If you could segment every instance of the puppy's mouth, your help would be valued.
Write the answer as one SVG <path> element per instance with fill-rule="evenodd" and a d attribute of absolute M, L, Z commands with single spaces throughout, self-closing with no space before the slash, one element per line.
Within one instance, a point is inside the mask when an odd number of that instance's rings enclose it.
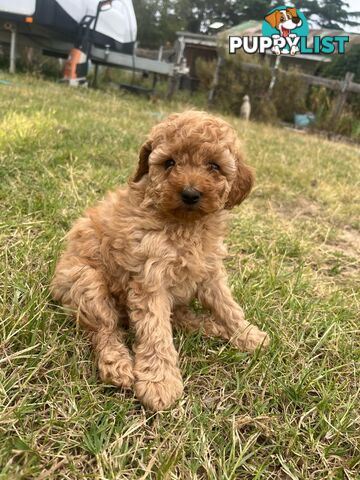
<path fill-rule="evenodd" d="M 203 210 L 201 202 L 196 202 L 198 203 L 190 204 L 185 204 L 183 203 L 174 209 L 174 212 L 187 215 L 198 215 L 204 213 Z"/>
<path fill-rule="evenodd" d="M 203 199 L 201 202 L 201 199 L 198 203 L 190 205 L 183 204 L 179 205 L 172 210 L 172 214 L 177 217 L 185 219 L 192 220 L 198 219 L 204 216 L 214 213 L 219 210 L 218 204 L 214 204 Z"/>
<path fill-rule="evenodd" d="M 302 25 L 302 22 L 300 18 L 296 17 L 294 17 L 293 20 L 289 20 L 280 25 L 280 30 L 283 37 L 288 37 L 292 30 Z"/>
<path fill-rule="evenodd" d="M 219 209 L 218 201 L 214 198 L 210 197 L 207 192 L 200 191 L 193 187 L 183 187 L 174 194 L 172 192 L 157 200 L 158 208 L 166 215 L 180 221 L 193 221 L 216 211 Z"/>
<path fill-rule="evenodd" d="M 286 28 L 281 25 L 280 24 L 281 32 L 283 37 L 288 37 L 290 32 L 290 30 Z"/>
<path fill-rule="evenodd" d="M 190 221 L 198 219 L 208 213 L 204 207 L 203 203 L 201 200 L 195 203 L 188 203 L 180 202 L 169 211 L 170 215 L 180 220 Z"/>

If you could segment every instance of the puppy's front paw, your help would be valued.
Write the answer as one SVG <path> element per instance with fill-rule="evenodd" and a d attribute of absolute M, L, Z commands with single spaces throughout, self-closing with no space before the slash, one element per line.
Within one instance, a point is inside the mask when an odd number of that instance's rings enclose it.
<path fill-rule="evenodd" d="M 183 395 L 183 384 L 181 379 L 180 370 L 173 368 L 163 372 L 163 379 L 159 381 L 151 381 L 146 379 L 146 375 L 143 380 L 140 374 L 136 374 L 136 379 L 134 387 L 136 396 L 142 403 L 145 407 L 152 411 L 160 411 L 168 408 Z"/>
<path fill-rule="evenodd" d="M 128 353 L 120 350 L 106 350 L 101 352 L 98 359 L 98 367 L 101 379 L 106 383 L 110 383 L 116 386 L 128 389 L 131 388 L 134 382 L 133 365 L 133 360 Z"/>
<path fill-rule="evenodd" d="M 264 349 L 268 347 L 270 343 L 270 338 L 267 333 L 262 331 L 255 326 L 251 325 L 240 335 L 232 339 L 231 343 L 238 348 L 244 351 L 253 352 L 258 348 Z"/>

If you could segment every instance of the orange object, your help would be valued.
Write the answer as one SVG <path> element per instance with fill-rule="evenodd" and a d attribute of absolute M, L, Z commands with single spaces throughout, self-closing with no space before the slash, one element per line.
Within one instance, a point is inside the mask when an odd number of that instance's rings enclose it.
<path fill-rule="evenodd" d="M 26 17 L 25 19 L 25 23 L 33 23 L 33 17 Z"/>
<path fill-rule="evenodd" d="M 70 52 L 68 59 L 65 65 L 64 74 L 64 79 L 71 80 L 73 80 L 77 78 L 76 69 L 77 65 L 80 63 L 82 51 L 73 47 Z"/>

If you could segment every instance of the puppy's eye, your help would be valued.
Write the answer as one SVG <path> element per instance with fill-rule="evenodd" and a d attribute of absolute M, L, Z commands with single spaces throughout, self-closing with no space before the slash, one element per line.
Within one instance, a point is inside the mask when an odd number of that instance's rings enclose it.
<path fill-rule="evenodd" d="M 173 159 L 169 159 L 165 161 L 164 164 L 165 169 L 169 169 L 169 168 L 174 166 L 176 163 Z"/>
<path fill-rule="evenodd" d="M 210 163 L 209 165 L 209 169 L 212 171 L 220 171 L 220 166 L 218 164 L 214 163 Z"/>

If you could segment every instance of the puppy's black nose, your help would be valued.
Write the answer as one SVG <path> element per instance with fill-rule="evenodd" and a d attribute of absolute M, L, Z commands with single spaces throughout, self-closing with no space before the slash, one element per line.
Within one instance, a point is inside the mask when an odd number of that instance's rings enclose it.
<path fill-rule="evenodd" d="M 181 193 L 181 197 L 184 203 L 188 205 L 192 205 L 197 203 L 200 200 L 201 194 L 199 191 L 191 187 L 185 187 Z"/>
<path fill-rule="evenodd" d="M 302 20 L 298 17 L 292 17 L 292 21 L 296 24 L 297 24 Z"/>

